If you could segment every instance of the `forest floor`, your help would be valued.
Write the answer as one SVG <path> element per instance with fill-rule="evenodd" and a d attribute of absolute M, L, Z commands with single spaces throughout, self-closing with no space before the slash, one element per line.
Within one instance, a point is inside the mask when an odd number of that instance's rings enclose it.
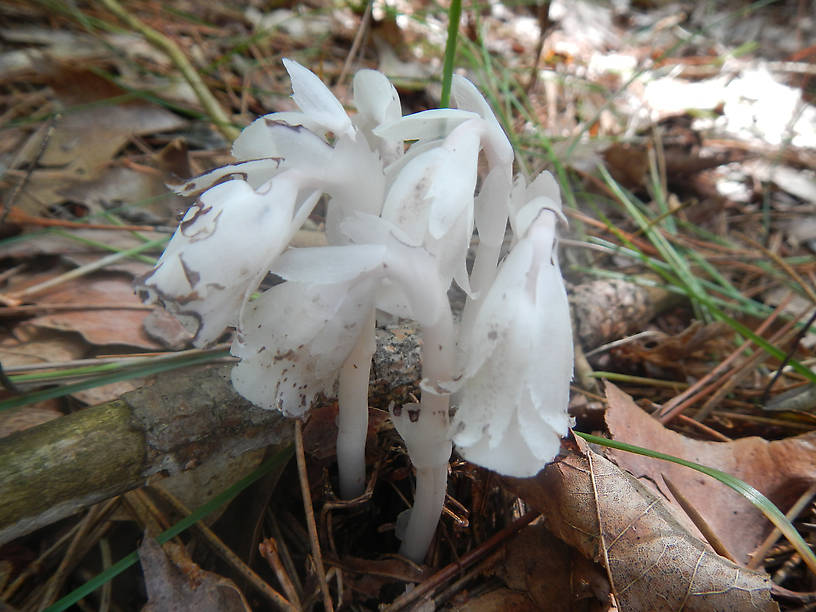
<path fill-rule="evenodd" d="M 557 176 L 570 225 L 561 242 L 561 264 L 573 310 L 577 357 L 570 409 L 577 431 L 685 459 L 737 477 L 771 499 L 805 541 L 797 550 L 746 497 L 691 468 L 569 437 L 556 461 L 533 479 L 510 480 L 452 457 L 445 511 L 425 566 L 396 556 L 395 518 L 412 500 L 411 464 L 386 412 L 390 401 L 418 391 L 410 325 L 390 326 L 380 337 L 401 362 L 380 365 L 381 384 L 372 394 L 368 447 L 369 487 L 362 499 L 337 500 L 333 441 L 336 404 L 324 402 L 302 428 L 271 445 L 248 425 L 254 451 L 173 475 L 174 484 L 161 483 L 160 468 L 143 489 L 120 484 L 113 498 L 93 483 L 111 477 L 104 462 L 79 478 L 92 499 L 49 521 L 39 509 L 33 527 L 0 541 L 0 610 L 264 609 L 581 610 L 816 610 L 816 568 L 801 548 L 816 542 L 816 233 L 816 5 L 806 0 L 770 2 L 554 2 L 464 4 L 455 67 L 483 91 L 516 150 L 516 171 L 531 178 L 546 168 Z M 5 497 L 2 467 L 24 438 L 86 409 L 161 387 L 194 412 L 198 374 L 232 363 L 224 343 L 207 350 L 192 350 L 190 334 L 160 308 L 140 303 L 132 281 L 150 270 L 190 202 L 165 186 L 231 162 L 230 144 L 240 130 L 262 114 L 295 109 L 282 57 L 293 58 L 316 73 L 343 103 L 351 103 L 351 77 L 360 68 L 377 68 L 395 82 L 404 114 L 439 107 L 448 4 L 394 0 L 356 3 L 129 1 L 118 15 L 115 3 L 7 0 L 0 6 L 0 499 Z M 32 479 L 18 515 L 0 521 L 19 522 L 50 485 Z M 197 527 L 172 530 L 195 508 L 218 508 Z M 288 443 L 303 441 L 308 485 L 300 477 Z M 323 219 L 318 211 L 298 240 L 320 240 Z M 199 74 L 209 102 L 182 77 L 184 64 Z M 302 494 L 310 494 L 318 535 L 310 538 Z"/>

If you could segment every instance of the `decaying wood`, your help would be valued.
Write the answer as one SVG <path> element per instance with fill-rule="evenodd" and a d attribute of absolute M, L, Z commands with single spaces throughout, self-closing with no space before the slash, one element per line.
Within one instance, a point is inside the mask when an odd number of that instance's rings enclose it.
<path fill-rule="evenodd" d="M 153 383 L 123 396 L 121 400 L 91 407 L 0 440 L 0 544 L 65 517 L 89 505 L 143 485 L 149 477 L 160 472 L 176 473 L 193 468 L 214 457 L 231 457 L 270 445 L 282 447 L 291 443 L 291 424 L 277 412 L 258 409 L 236 394 L 229 383 L 229 365 L 179 373 L 173 372 L 156 377 Z M 657 311 L 647 298 L 649 290 L 621 281 L 612 282 L 613 290 L 599 288 L 596 283 L 610 284 L 608 280 L 577 287 L 574 295 L 584 295 L 575 310 L 578 341 L 588 348 L 623 335 L 633 320 L 639 324 Z M 415 328 L 395 326 L 378 330 L 378 348 L 373 360 L 370 403 L 385 409 L 391 401 L 406 402 L 408 392 L 415 391 L 420 372 L 420 347 Z M 609 293 L 625 297 L 626 306 L 614 308 Z"/>
<path fill-rule="evenodd" d="M 239 455 L 249 450 L 269 445 L 283 446 L 291 441 L 291 426 L 277 413 L 255 408 L 232 390 L 228 378 L 228 367 L 219 366 L 186 373 L 170 373 L 156 378 L 154 384 L 125 395 L 120 400 L 92 407 L 1 439 L 0 452 L 0 544 L 65 517 L 86 506 L 143 485 L 150 476 L 163 471 L 175 473 L 192 468 L 212 457 Z"/>
<path fill-rule="evenodd" d="M 120 400 L 84 409 L 75 413 L 0 439 L 0 544 L 66 517 L 87 506 L 145 484 L 149 477 L 160 472 L 171 474 L 185 471 L 219 457 L 233 457 L 252 450 L 268 446 L 282 448 L 292 442 L 292 423 L 279 413 L 256 408 L 234 391 L 229 381 L 230 366 L 211 366 L 200 369 L 159 375 L 142 388 L 124 395 Z M 414 390 L 419 374 L 419 344 L 413 328 L 393 327 L 387 330 L 378 330 L 378 347 L 372 370 L 372 404 L 385 408 L 390 401 L 406 402 L 407 392 Z"/>

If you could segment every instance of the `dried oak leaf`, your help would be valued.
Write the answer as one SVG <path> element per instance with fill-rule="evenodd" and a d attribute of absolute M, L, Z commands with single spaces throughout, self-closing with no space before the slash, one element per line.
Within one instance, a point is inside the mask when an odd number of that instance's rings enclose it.
<path fill-rule="evenodd" d="M 586 560 L 574 549 L 552 535 L 543 523 L 528 525 L 507 543 L 502 557 L 492 570 L 513 592 L 524 594 L 539 612 L 569 612 L 576 609 L 578 602 L 583 600 L 587 608 L 592 601 L 603 603 L 608 601 L 609 585 L 601 567 Z"/>
<path fill-rule="evenodd" d="M 547 518 L 549 529 L 559 538 L 578 549 L 587 558 L 601 562 L 607 567 L 611 588 L 619 609 L 658 612 L 681 609 L 687 612 L 778 610 L 770 595 L 771 581 L 766 574 L 745 569 L 716 554 L 679 523 L 665 500 L 607 459 L 591 450 L 582 440 L 578 440 L 578 449 L 548 466 L 533 479 L 504 479 L 507 486 Z"/>
<path fill-rule="evenodd" d="M 752 485 L 785 512 L 803 492 L 816 481 L 816 432 L 810 432 L 796 437 L 770 442 L 758 437 L 748 437 L 725 443 L 694 440 L 668 429 L 637 406 L 629 396 L 607 381 L 606 388 L 608 403 L 605 420 L 612 439 L 652 449 L 724 471 Z M 627 470 L 651 487 L 656 487 L 667 499 L 674 499 L 664 481 L 664 475 L 700 514 L 734 558 L 745 562 L 773 527 L 755 507 L 741 495 L 714 479 L 682 466 L 612 449 L 610 454 L 619 466 Z"/>
<path fill-rule="evenodd" d="M 39 304 L 53 304 L 77 309 L 58 311 L 33 318 L 28 323 L 33 326 L 68 332 L 77 332 L 89 343 L 97 346 L 112 345 L 124 345 L 149 350 L 162 350 L 163 346 L 146 335 L 142 324 L 151 311 L 145 309 L 133 291 L 130 277 L 126 275 L 101 273 L 68 281 L 43 294 L 38 295 L 34 301 Z"/>

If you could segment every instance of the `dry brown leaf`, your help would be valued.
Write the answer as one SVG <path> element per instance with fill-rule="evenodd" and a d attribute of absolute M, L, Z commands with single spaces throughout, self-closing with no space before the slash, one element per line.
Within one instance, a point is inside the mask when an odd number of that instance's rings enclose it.
<path fill-rule="evenodd" d="M 84 357 L 88 349 L 87 344 L 78 336 L 66 334 L 55 334 L 51 331 L 32 326 L 24 322 L 16 325 L 12 330 L 12 335 L 0 339 L 0 360 L 4 367 L 43 364 L 68 361 Z"/>
<path fill-rule="evenodd" d="M 608 403 L 606 421 L 612 439 L 655 450 L 721 470 L 745 481 L 759 490 L 785 512 L 804 491 L 816 481 L 816 431 L 792 438 L 770 442 L 757 437 L 744 438 L 726 443 L 694 440 L 667 429 L 637 406 L 629 396 L 607 381 L 606 388 Z M 702 516 L 727 549 L 738 560 L 745 562 L 773 527 L 756 508 L 742 496 L 714 479 L 679 465 L 620 451 L 611 450 L 611 454 L 619 465 L 658 490 L 669 499 L 673 497 L 663 481 L 664 474 L 686 499 Z"/>
<path fill-rule="evenodd" d="M 186 121 L 172 112 L 152 104 L 144 103 L 135 103 L 124 106 L 103 106 L 97 105 L 73 110 L 58 120 L 44 152 L 39 161 L 40 166 L 58 168 L 66 172 L 65 177 L 72 176 L 86 181 L 114 157 L 133 135 L 154 133 L 178 129 L 186 126 Z M 35 136 L 35 142 L 25 148 L 34 155 L 40 150 L 42 139 Z M 34 183 L 39 172 L 34 172 L 31 179 Z"/>
<path fill-rule="evenodd" d="M 575 547 L 587 558 L 603 562 L 611 577 L 612 591 L 621 610 L 675 611 L 778 610 L 770 595 L 771 581 L 767 575 L 740 567 L 714 553 L 680 524 L 669 510 L 665 500 L 579 440 L 578 450 L 549 465 L 533 479 L 505 479 L 506 484 L 533 507 L 546 515 L 549 529 L 562 540 Z"/>
<path fill-rule="evenodd" d="M 79 333 L 90 343 L 96 345 L 124 345 L 150 350 L 163 349 L 162 345 L 149 338 L 143 328 L 143 323 L 150 311 L 142 309 L 111 308 L 110 310 L 101 310 L 97 308 L 107 304 L 141 306 L 141 302 L 134 294 L 129 276 L 105 274 L 95 274 L 63 283 L 52 290 L 37 296 L 38 303 L 97 307 L 91 310 L 76 310 L 57 312 L 29 319 L 29 324 L 39 327 Z"/>
<path fill-rule="evenodd" d="M 503 560 L 495 566 L 494 571 L 511 590 L 524 593 L 539 612 L 569 612 L 574 609 L 576 602 L 589 598 L 596 600 L 596 605 L 608 601 L 609 587 L 607 577 L 598 573 L 603 570 L 589 563 L 580 563 L 584 559 L 573 549 L 552 535 L 543 523 L 527 526 L 507 543 Z"/>
<path fill-rule="evenodd" d="M 39 404 L 30 405 L 11 410 L 7 410 L 0 412 L 0 439 L 13 433 L 33 427 L 62 416 L 62 412 L 57 409 L 53 402 L 43 402 Z"/>
<path fill-rule="evenodd" d="M 138 550 L 149 600 L 147 604 L 142 608 L 142 612 L 166 612 L 188 610 L 199 612 L 251 612 L 250 608 L 242 593 L 232 581 L 213 573 L 205 571 L 192 562 L 180 546 L 170 543 L 163 545 L 172 552 L 172 561 L 154 538 L 146 536 Z"/>

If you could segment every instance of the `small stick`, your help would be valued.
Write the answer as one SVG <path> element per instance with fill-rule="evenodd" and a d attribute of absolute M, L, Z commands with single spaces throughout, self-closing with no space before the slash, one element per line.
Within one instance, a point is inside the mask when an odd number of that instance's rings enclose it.
<path fill-rule="evenodd" d="M 274 605 L 281 609 L 295 612 L 300 609 L 299 603 L 295 606 L 274 589 L 253 570 L 249 567 L 230 549 L 224 544 L 216 534 L 200 521 L 193 525 L 209 546 L 228 564 L 253 586 L 260 594 L 264 596 Z M 186 517 L 192 512 L 176 497 L 162 486 L 156 486 L 148 489 L 171 506 L 177 512 Z"/>
<path fill-rule="evenodd" d="M 76 539 L 78 531 L 83 528 L 83 522 L 79 522 L 45 551 L 23 571 L 19 574 L 11 584 L 7 586 L 0 596 L 0 601 L 9 601 L 29 577 L 33 576 L 41 571 L 49 557 L 65 544 Z M 98 514 L 100 518 L 106 516 L 119 502 L 119 498 L 116 497 L 106 502 L 105 502 Z"/>
<path fill-rule="evenodd" d="M 6 308 L 0 309 L 0 318 L 13 317 L 24 315 L 37 315 L 48 314 L 54 312 L 79 311 L 110 310 L 140 310 L 151 311 L 156 307 L 152 305 L 126 303 L 118 304 L 114 303 L 108 304 L 62 304 L 40 303 L 40 304 L 12 306 Z"/>
<path fill-rule="evenodd" d="M 131 256 L 156 247 L 161 246 L 165 243 L 165 238 L 144 243 L 130 249 L 109 255 L 89 264 L 84 265 L 57 276 L 53 278 L 10 295 L 4 296 L 8 299 L 13 300 L 18 300 L 24 297 L 39 293 L 65 282 L 105 267 L 113 263 Z"/>
<path fill-rule="evenodd" d="M 260 542 L 259 546 L 259 550 L 261 554 L 266 560 L 273 570 L 286 595 L 296 610 L 301 610 L 301 602 L 297 590 L 282 563 L 278 550 L 278 545 L 274 538 L 270 537 Z"/>
<path fill-rule="evenodd" d="M 751 356 L 741 363 L 714 393 L 702 406 L 695 416 L 696 420 L 702 421 L 706 419 L 711 412 L 730 391 L 751 372 L 753 368 L 765 359 L 767 355 L 763 349 L 757 349 Z M 780 344 L 789 342 L 797 333 L 795 326 L 801 315 L 794 320 L 789 321 L 775 334 L 769 339 L 772 344 L 778 343 Z"/>
<path fill-rule="evenodd" d="M 302 422 L 296 418 L 295 423 L 295 444 L 297 464 L 307 526 L 315 565 L 323 597 L 325 612 L 333 612 L 333 606 L 323 562 L 313 510 L 312 501 L 307 475 L 302 432 Z"/>
<path fill-rule="evenodd" d="M 413 589 L 397 598 L 387 609 L 390 612 L 406 609 L 419 599 L 440 585 L 445 583 L 451 578 L 489 554 L 491 550 L 515 533 L 525 527 L 541 514 L 537 512 L 532 511 L 525 514 L 503 529 L 499 531 L 477 548 L 464 555 L 458 560 L 445 567 L 418 585 Z"/>
<path fill-rule="evenodd" d="M 356 33 L 350 50 L 347 56 L 339 76 L 335 85 L 341 85 L 345 79 L 358 52 L 365 34 L 367 30 L 372 10 L 373 0 L 368 0 L 366 7 L 359 26 Z"/>
<path fill-rule="evenodd" d="M 752 344 L 752 340 L 746 340 L 724 360 L 712 370 L 689 387 L 682 393 L 665 403 L 657 415 L 659 421 L 665 425 L 692 403 L 697 400 L 699 396 L 713 389 L 700 390 L 711 381 L 715 379 L 721 374 Z M 757 336 L 761 336 L 778 316 L 782 314 L 784 309 L 793 297 L 794 293 L 790 292 L 774 311 L 758 326 L 754 332 Z"/>
<path fill-rule="evenodd" d="M 717 441 L 724 442 L 729 442 L 733 441 L 731 438 L 720 432 L 700 422 L 681 414 L 677 417 L 679 422 L 699 430 Z"/>
<path fill-rule="evenodd" d="M 145 225 L 126 225 L 83 223 L 60 219 L 54 219 L 31 215 L 21 210 L 17 207 L 12 207 L 8 210 L 6 221 L 16 223 L 23 225 L 34 225 L 44 227 L 59 227 L 73 229 L 117 230 L 126 231 L 154 231 L 156 227 Z"/>
<path fill-rule="evenodd" d="M 58 568 L 48 581 L 39 604 L 43 609 L 53 603 L 59 590 L 67 577 L 70 569 L 81 559 L 76 556 L 81 542 L 95 522 L 102 516 L 105 509 L 110 507 L 110 503 L 92 507 L 81 521 Z"/>
<path fill-rule="evenodd" d="M 13 205 L 17 197 L 29 181 L 34 171 L 38 161 L 41 159 L 45 152 L 49 141 L 55 129 L 55 122 L 62 116 L 58 114 L 51 117 L 49 121 L 38 151 L 34 159 L 30 163 L 28 168 L 22 178 L 14 188 L 1 207 L 2 211 L 0 214 L 0 225 L 5 224 L 14 209 Z"/>

